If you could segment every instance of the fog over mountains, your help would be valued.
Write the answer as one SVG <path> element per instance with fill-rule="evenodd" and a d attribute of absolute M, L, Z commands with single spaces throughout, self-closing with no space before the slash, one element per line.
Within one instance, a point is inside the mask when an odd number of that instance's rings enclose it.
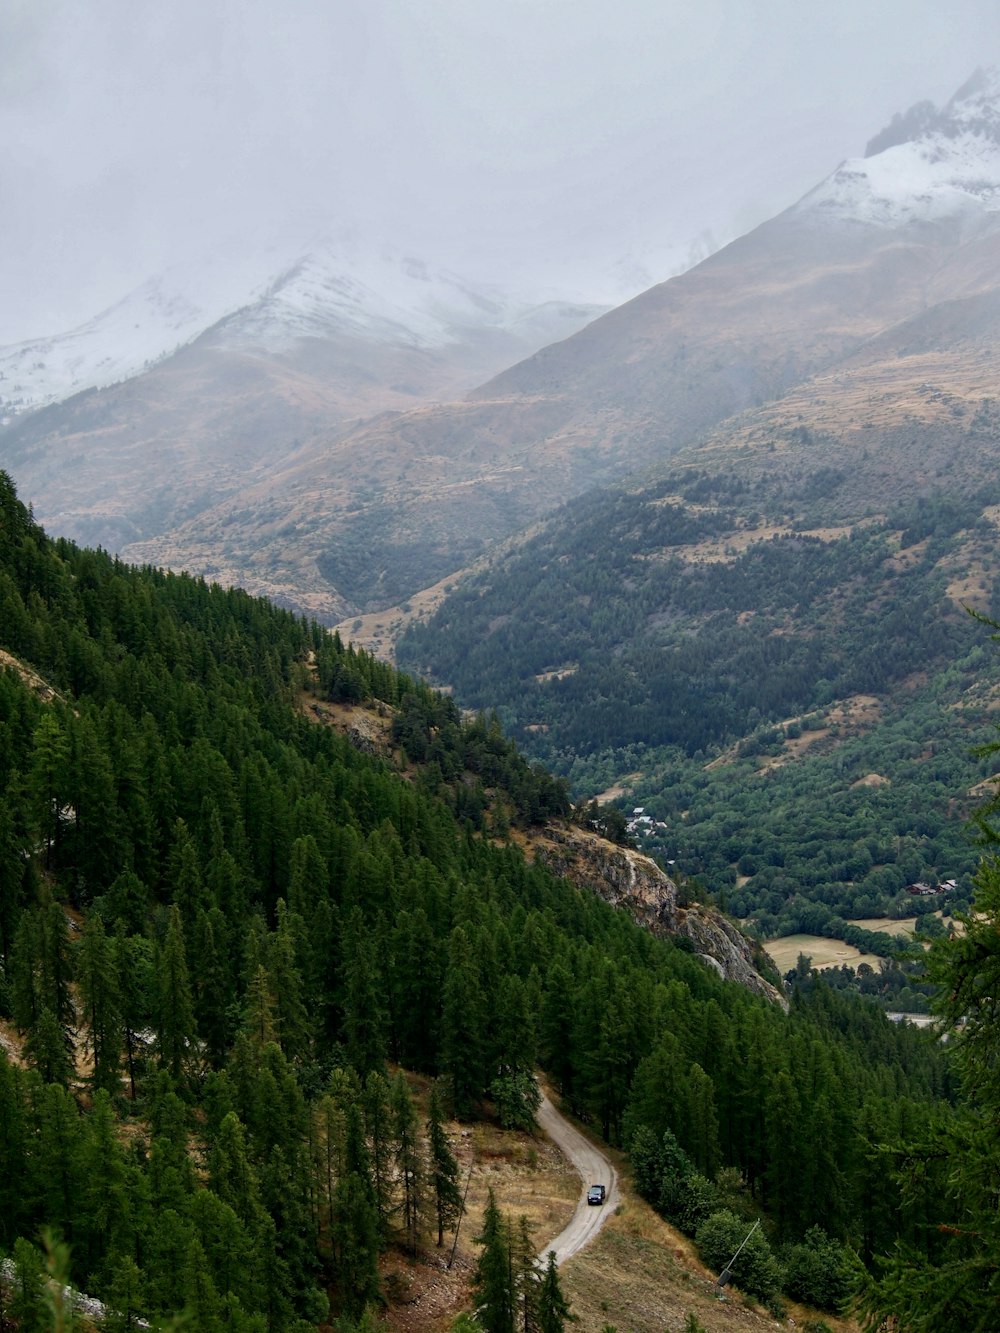
<path fill-rule="evenodd" d="M 494 340 L 498 349 L 483 353 L 482 366 L 566 333 L 598 312 L 595 306 L 555 300 L 541 303 L 467 281 L 392 249 L 361 245 L 356 237 L 321 237 L 302 247 L 274 244 L 257 253 L 212 252 L 150 279 L 112 307 L 76 329 L 0 349 L 0 411 L 8 418 L 91 388 L 105 387 L 133 377 L 210 332 L 213 347 L 273 353 L 287 352 L 299 340 L 351 336 L 369 343 L 429 351 Z"/>
<path fill-rule="evenodd" d="M 0 439 L 3 460 L 47 527 L 139 559 L 182 567 L 252 589 L 327 618 L 396 601 L 444 577 L 569 496 L 704 443 L 724 429 L 748 431 L 747 413 L 770 413 L 768 430 L 780 430 L 794 390 L 796 422 L 874 437 L 911 421 L 915 442 L 979 409 L 995 383 L 1000 232 L 1000 80 L 995 72 L 978 72 L 940 112 L 925 105 L 897 119 L 869 144 L 872 155 L 845 162 L 797 204 L 689 270 L 595 320 L 593 308 L 557 302 L 539 308 L 426 267 L 417 260 L 324 242 L 277 264 L 241 296 L 221 267 L 170 285 L 161 280 L 67 338 L 5 350 L 2 381 L 8 414 L 49 401 L 44 412 L 19 412 Z M 53 405 L 62 393 L 128 375 L 138 359 L 156 364 L 116 385 Z"/>

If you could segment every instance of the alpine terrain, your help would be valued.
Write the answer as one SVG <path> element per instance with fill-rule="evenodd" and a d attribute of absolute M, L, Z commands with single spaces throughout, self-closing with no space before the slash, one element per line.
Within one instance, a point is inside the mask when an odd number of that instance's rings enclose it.
<path fill-rule="evenodd" d="M 427 404 L 398 415 L 383 415 L 349 430 L 315 434 L 287 465 L 160 538 L 129 549 L 138 558 L 195 565 L 208 573 L 223 543 L 240 570 L 310 570 L 355 608 L 384 607 L 451 573 L 490 544 L 586 489 L 662 461 L 722 430 L 823 431 L 838 443 L 807 454 L 806 468 L 848 448 L 855 494 L 866 499 L 897 487 L 916 497 L 941 468 L 988 472 L 981 448 L 957 451 L 957 443 L 989 421 L 996 377 L 996 321 L 1000 244 L 1000 159 L 997 75 L 981 73 L 940 112 L 904 117 L 873 141 L 873 155 L 848 162 L 792 208 L 698 264 L 505 371 L 458 402 Z"/>
<path fill-rule="evenodd" d="M 321 429 L 328 442 L 358 419 L 466 390 L 499 368 L 579 327 L 600 310 L 556 299 L 540 304 L 470 283 L 389 248 L 373 249 L 347 237 L 243 256 L 237 251 L 215 254 L 149 281 L 116 306 L 69 334 L 0 349 L 0 457 L 53 531 L 122 552 L 130 542 L 154 537 L 234 494 L 290 465 L 301 445 Z M 257 587 L 326 616 L 342 604 L 302 555 L 292 555 L 276 582 L 257 575 L 246 562 L 227 563 L 231 541 L 213 544 L 212 576 Z M 194 549 L 175 563 L 199 565 Z"/>

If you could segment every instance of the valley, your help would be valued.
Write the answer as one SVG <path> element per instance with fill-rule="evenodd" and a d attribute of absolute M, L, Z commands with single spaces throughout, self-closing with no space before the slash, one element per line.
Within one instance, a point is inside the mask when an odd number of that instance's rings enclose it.
<path fill-rule="evenodd" d="M 378 1307 L 401 1329 L 431 1329 L 477 1298 L 484 1234 L 465 1238 L 458 1285 L 439 1282 L 434 1220 L 449 1235 L 457 1222 L 459 1167 L 474 1160 L 485 1232 L 494 1191 L 517 1215 L 496 1243 L 514 1247 L 522 1214 L 553 1234 L 566 1223 L 582 1187 L 532 1135 L 536 1066 L 596 1150 L 585 1171 L 613 1164 L 601 1236 L 566 1257 L 566 1288 L 591 1328 L 619 1309 L 643 1329 L 699 1311 L 708 1329 L 726 1328 L 730 1308 L 712 1306 L 718 1247 L 770 1204 L 786 1211 L 753 1266 L 741 1271 L 740 1327 L 759 1328 L 788 1274 L 789 1300 L 828 1299 L 796 1267 L 812 1219 L 835 1217 L 876 1245 L 852 1221 L 871 1191 L 870 1164 L 840 1088 L 848 1081 L 864 1114 L 877 1119 L 888 1079 L 925 1107 L 940 1107 L 944 1052 L 851 999 L 805 994 L 791 1007 L 755 969 L 752 945 L 713 908 L 685 900 L 658 867 L 573 821 L 563 784 L 528 764 L 492 722 L 463 719 L 452 701 L 269 603 L 48 539 L 3 478 L 0 553 L 4 651 L 19 668 L 0 674 L 3 797 L 0 803 L 0 936 L 4 1048 L 0 1058 L 0 1242 L 14 1263 L 17 1318 L 39 1315 L 45 1256 L 29 1238 L 46 1217 L 73 1238 L 48 1261 L 112 1311 L 185 1312 L 200 1327 L 228 1320 L 249 1330 L 329 1326 L 328 1311 L 360 1328 Z M 823 1173 L 807 1197 L 780 1183 L 778 1160 L 812 1161 L 816 1118 L 835 1106 L 850 1178 Z M 754 1123 L 812 1051 L 814 1089 L 799 1135 L 760 1140 Z M 848 1251 L 826 1240 L 825 1262 L 844 1291 Z M 736 1087 L 734 1051 L 753 1046 L 761 1060 Z M 517 1299 L 537 1280 L 521 1255 Z M 652 1172 L 652 1156 L 670 1148 L 672 1167 Z M 647 1208 L 650 1203 L 686 1236 L 681 1241 Z"/>
<path fill-rule="evenodd" d="M 670 280 L 609 311 L 570 301 L 526 302 L 392 252 L 359 256 L 319 241 L 231 300 L 184 301 L 154 283 L 77 331 L 0 357 L 0 924 L 0 1322 L 45 1329 L 53 1275 L 100 1299 L 110 1332 L 183 1321 L 205 1333 L 501 1333 L 565 1328 L 569 1301 L 585 1330 L 704 1333 L 802 1323 L 815 1330 L 959 1333 L 990 1325 L 997 1271 L 996 921 L 1000 566 L 1000 73 L 980 72 L 941 110 L 925 109 L 782 212 Z M 941 1033 L 891 1019 L 936 1011 Z M 555 1237 L 560 1265 L 537 1262 L 542 1238 Z M 581 1182 L 608 1186 L 600 1206 L 581 1201 Z M 138 319 L 143 332 L 128 349 L 115 333 Z"/>

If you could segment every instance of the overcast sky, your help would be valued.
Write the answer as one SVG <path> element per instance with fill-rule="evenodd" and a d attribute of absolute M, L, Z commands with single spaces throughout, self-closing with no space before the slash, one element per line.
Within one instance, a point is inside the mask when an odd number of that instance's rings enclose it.
<path fill-rule="evenodd" d="M 62 330 L 82 321 L 160 268 L 221 239 L 234 250 L 274 234 L 302 235 L 345 225 L 477 278 L 587 298 L 618 299 L 663 276 L 705 233 L 722 243 L 790 204 L 917 99 L 943 103 L 979 64 L 1000 64 L 1000 7 L 995 0 L 598 0 L 0 0 L 0 343 Z"/>

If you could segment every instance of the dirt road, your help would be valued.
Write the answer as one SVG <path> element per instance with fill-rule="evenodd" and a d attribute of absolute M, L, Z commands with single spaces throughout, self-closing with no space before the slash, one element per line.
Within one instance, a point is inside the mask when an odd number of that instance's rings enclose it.
<path fill-rule="evenodd" d="M 557 1263 L 561 1264 L 593 1239 L 619 1202 L 618 1179 L 614 1167 L 602 1152 L 561 1115 L 543 1092 L 536 1118 L 539 1125 L 569 1160 L 582 1177 L 582 1191 L 576 1210 L 569 1224 L 555 1239 L 545 1244 L 540 1252 L 544 1260 L 550 1250 L 555 1250 Z M 586 1197 L 588 1187 L 593 1184 L 605 1184 L 607 1193 L 603 1206 L 588 1205 Z"/>

